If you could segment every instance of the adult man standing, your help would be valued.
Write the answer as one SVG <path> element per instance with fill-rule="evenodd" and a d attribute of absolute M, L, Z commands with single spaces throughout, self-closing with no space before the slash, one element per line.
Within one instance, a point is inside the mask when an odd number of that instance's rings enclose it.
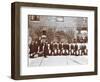
<path fill-rule="evenodd" d="M 54 46 L 54 54 L 56 57 L 57 53 L 57 43 L 55 41 Z"/>
<path fill-rule="evenodd" d="M 66 54 L 69 55 L 69 45 L 70 44 L 66 43 Z"/>
<path fill-rule="evenodd" d="M 36 40 L 34 43 L 34 50 L 35 56 L 38 52 L 38 42 Z"/>
<path fill-rule="evenodd" d="M 59 43 L 60 55 L 62 55 L 62 53 L 63 43 L 61 42 Z"/>
<path fill-rule="evenodd" d="M 65 42 L 63 45 L 63 55 L 66 55 L 66 51 L 67 47 L 65 46 L 67 46 Z"/>
<path fill-rule="evenodd" d="M 75 55 L 78 55 L 78 47 L 77 43 L 75 43 L 75 47 L 74 52 Z"/>
<path fill-rule="evenodd" d="M 75 44 L 71 43 L 71 55 L 74 55 L 74 45 Z"/>
<path fill-rule="evenodd" d="M 30 53 L 29 51 L 30 57 L 31 58 L 35 57 L 34 56 L 34 41 L 32 41 L 29 47 L 30 49 Z"/>
<path fill-rule="evenodd" d="M 50 45 L 51 54 L 52 56 L 54 52 L 53 47 L 53 42 L 51 42 Z"/>
<path fill-rule="evenodd" d="M 39 56 L 43 56 L 43 42 L 41 42 L 39 46 Z"/>
<path fill-rule="evenodd" d="M 47 41 L 44 45 L 44 57 L 47 58 L 48 52 L 48 45 Z"/>

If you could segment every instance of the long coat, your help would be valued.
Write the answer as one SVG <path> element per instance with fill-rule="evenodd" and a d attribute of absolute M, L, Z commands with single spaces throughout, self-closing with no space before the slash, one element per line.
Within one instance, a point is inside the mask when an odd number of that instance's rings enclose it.
<path fill-rule="evenodd" d="M 44 53 L 45 55 L 49 54 L 48 45 L 46 43 L 44 46 Z"/>
<path fill-rule="evenodd" d="M 29 51 L 30 54 L 34 53 L 34 45 L 32 44 L 31 43 L 29 47 L 30 49 L 30 53 Z"/>
<path fill-rule="evenodd" d="M 79 45 L 75 44 L 75 51 L 78 50 L 78 46 Z"/>
<path fill-rule="evenodd" d="M 38 51 L 38 43 L 34 43 L 34 52 L 37 53 Z"/>
<path fill-rule="evenodd" d="M 71 49 L 74 49 L 74 45 L 72 43 L 71 45 Z"/>
<path fill-rule="evenodd" d="M 50 49 L 52 53 L 53 51 L 53 44 L 50 44 Z"/>
<path fill-rule="evenodd" d="M 43 51 L 43 43 L 42 43 L 38 46 L 40 47 L 39 50 L 40 52 Z"/>
<path fill-rule="evenodd" d="M 67 48 L 65 43 L 63 46 L 64 50 L 65 49 Z"/>
<path fill-rule="evenodd" d="M 62 44 L 59 44 L 59 48 L 60 50 L 64 47 L 63 46 Z"/>
<path fill-rule="evenodd" d="M 66 44 L 66 49 L 69 50 L 69 44 Z"/>
<path fill-rule="evenodd" d="M 54 44 L 54 49 L 57 49 L 57 44 Z"/>

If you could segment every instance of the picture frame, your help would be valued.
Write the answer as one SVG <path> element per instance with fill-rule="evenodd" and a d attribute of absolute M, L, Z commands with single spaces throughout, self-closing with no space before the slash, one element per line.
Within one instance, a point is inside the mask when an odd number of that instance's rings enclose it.
<path fill-rule="evenodd" d="M 11 78 L 17 80 L 30 79 L 49 78 L 63 77 L 76 76 L 93 75 L 97 75 L 97 58 L 98 60 L 97 51 L 98 50 L 97 48 L 98 42 L 97 37 L 97 21 L 97 7 L 87 6 L 66 5 L 58 4 L 48 4 L 38 3 L 18 2 L 13 2 L 11 5 Z M 37 30 L 34 29 L 37 29 L 39 26 L 40 25 L 42 29 L 43 27 L 42 33 L 38 31 L 41 37 L 40 38 L 43 37 L 42 41 L 45 43 L 51 40 L 52 42 L 52 40 L 55 42 L 61 41 L 63 44 L 63 41 L 66 41 L 65 37 L 66 38 L 67 36 L 67 42 L 71 45 L 73 41 L 73 43 L 78 43 L 78 39 L 77 42 L 75 42 L 71 39 L 71 43 L 70 40 L 67 34 L 65 36 L 64 31 L 67 27 L 71 28 L 72 27 L 76 28 L 77 27 L 79 26 L 79 29 L 77 28 L 77 30 L 79 30 L 77 34 L 81 32 L 82 32 L 83 27 L 87 27 L 85 29 L 87 33 L 86 33 L 88 41 L 89 42 L 84 42 L 86 40 L 81 40 L 83 41 L 82 43 L 86 43 L 86 48 L 88 44 L 87 52 L 88 51 L 85 57 L 85 60 L 83 57 L 85 56 L 79 56 L 77 53 L 85 54 L 85 51 L 83 51 L 84 53 L 82 53 L 82 50 L 79 52 L 78 51 L 75 53 L 74 51 L 73 54 L 76 56 L 74 57 L 69 56 L 62 54 L 64 55 L 62 56 L 54 55 L 56 51 L 55 51 L 52 53 L 51 53 L 54 60 L 50 59 L 50 67 L 49 64 L 43 64 L 43 66 L 37 64 L 36 62 L 38 62 L 40 61 L 39 59 L 35 60 L 35 56 L 34 58 L 32 54 L 32 56 L 27 53 L 29 52 L 30 54 L 30 46 L 28 52 L 28 42 L 33 40 L 34 41 L 37 39 L 33 37 L 38 37 L 36 34 Z M 53 32 L 51 30 L 52 34 L 50 34 L 48 33 L 43 29 L 46 29 L 50 27 L 51 25 L 52 29 L 55 28 Z M 44 58 L 42 59 L 41 60 L 42 62 L 45 59 L 45 60 L 45 63 L 49 58 L 49 55 L 46 55 L 44 54 L 47 50 L 43 53 Z M 66 57 L 68 58 L 64 61 L 63 61 L 64 65 L 63 67 L 60 63 L 61 61 L 62 63 L 61 57 Z M 61 29 L 60 30 L 59 32 L 63 31 L 61 37 L 57 30 Z M 53 40 L 52 37 L 48 39 L 49 36 L 53 36 L 51 35 L 54 34 L 55 34 Z M 87 61 L 87 63 L 78 65 L 76 65 L 81 62 L 80 61 L 83 63 Z M 70 51 L 70 55 L 72 55 L 72 49 L 70 49 L 71 51 L 68 50 L 69 53 Z M 32 33 L 35 34 L 29 39 L 29 37 Z M 68 66 L 65 66 L 65 61 L 67 61 Z M 53 63 L 56 63 L 58 66 L 53 66 Z M 59 60 L 58 60 L 55 62 L 55 58 L 56 59 L 58 58 Z M 39 53 L 35 53 L 36 57 L 37 58 L 37 54 Z M 69 59 L 72 58 L 72 59 L 74 62 L 73 62 Z M 74 60 L 73 58 L 77 59 L 78 60 Z M 84 59 L 83 62 L 80 60 Z M 36 26 L 37 22 L 38 24 L 36 28 Z M 66 31 L 66 33 L 68 32 L 69 34 L 69 31 Z M 63 48 L 62 53 L 63 53 L 64 49 Z M 74 65 L 75 61 L 76 63 L 78 63 Z M 45 56 L 47 57 L 46 60 L 45 57 Z M 75 30 L 74 34 L 76 32 Z M 77 40 L 75 39 L 74 39 L 75 41 Z M 81 42 L 79 42 L 80 45 Z M 36 48 L 36 47 L 37 46 L 33 47 Z M 36 63 L 34 64 L 33 64 L 34 62 Z M 33 30 L 31 29 L 34 28 Z M 59 66 L 58 63 L 60 64 Z M 60 57 L 60 59 L 59 58 L 58 57 Z"/>

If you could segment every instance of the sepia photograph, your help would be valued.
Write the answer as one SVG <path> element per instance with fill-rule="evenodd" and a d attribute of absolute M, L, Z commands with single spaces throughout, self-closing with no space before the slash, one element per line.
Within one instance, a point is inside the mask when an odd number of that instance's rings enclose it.
<path fill-rule="evenodd" d="M 97 7 L 87 6 L 68 5 L 54 4 L 31 3 L 24 2 L 16 2 L 12 3 L 12 25 L 11 29 L 12 35 L 11 33 L 12 40 L 12 44 L 11 65 L 11 77 L 14 79 L 31 79 L 46 78 L 65 77 L 74 76 L 93 75 L 97 75 L 97 24 Z"/>
<path fill-rule="evenodd" d="M 88 63 L 88 19 L 87 17 L 83 17 L 67 16 L 59 16 L 41 15 L 28 15 L 28 65 L 29 67 L 36 66 L 61 66 L 78 65 L 87 65 Z"/>

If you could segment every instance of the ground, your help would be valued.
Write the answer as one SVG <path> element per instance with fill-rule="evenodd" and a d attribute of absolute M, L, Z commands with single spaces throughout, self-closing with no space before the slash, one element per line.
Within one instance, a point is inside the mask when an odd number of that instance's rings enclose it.
<path fill-rule="evenodd" d="M 47 56 L 47 58 L 41 57 L 33 58 L 29 58 L 29 60 L 28 64 L 30 67 L 33 66 L 60 66 L 73 65 L 83 65 L 88 64 L 88 56 Z"/>

